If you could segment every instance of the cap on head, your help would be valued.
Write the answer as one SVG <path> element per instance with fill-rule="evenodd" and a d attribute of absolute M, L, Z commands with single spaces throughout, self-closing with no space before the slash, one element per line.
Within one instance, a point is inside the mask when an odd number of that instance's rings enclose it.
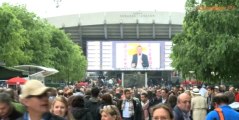
<path fill-rule="evenodd" d="M 37 80 L 28 80 L 23 86 L 21 91 L 20 98 L 21 99 L 23 99 L 29 96 L 34 95 L 34 96 L 41 95 L 46 92 L 49 91 L 54 90 L 54 89 L 50 87 L 46 87 L 41 81 Z"/>

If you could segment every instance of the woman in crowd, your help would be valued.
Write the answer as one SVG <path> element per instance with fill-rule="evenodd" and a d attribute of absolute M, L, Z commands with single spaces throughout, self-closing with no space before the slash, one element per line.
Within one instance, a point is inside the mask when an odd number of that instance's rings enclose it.
<path fill-rule="evenodd" d="M 121 120 L 121 118 L 118 108 L 114 105 L 107 105 L 103 107 L 100 112 L 101 114 L 101 120 Z"/>
<path fill-rule="evenodd" d="M 65 118 L 65 120 L 74 120 L 73 116 L 72 115 L 68 110 L 68 103 L 65 97 L 63 96 L 57 96 L 53 101 L 51 104 L 51 112 L 55 115 Z"/>
<path fill-rule="evenodd" d="M 173 112 L 171 108 L 172 107 L 167 106 L 169 105 L 163 104 L 158 104 L 160 105 L 155 105 L 157 106 L 153 107 L 152 112 L 152 120 L 160 120 L 158 119 L 163 120 L 173 120 Z"/>

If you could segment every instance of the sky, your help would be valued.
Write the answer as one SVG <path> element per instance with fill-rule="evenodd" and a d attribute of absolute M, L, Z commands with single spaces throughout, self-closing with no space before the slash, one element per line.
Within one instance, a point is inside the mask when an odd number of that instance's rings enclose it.
<path fill-rule="evenodd" d="M 5 0 L 0 0 L 0 5 L 5 2 L 7 2 L 13 5 L 26 5 L 26 7 L 30 12 L 34 12 L 35 13 L 39 16 L 45 18 L 49 17 L 65 15 L 74 14 L 79 14 L 90 13 L 101 12 L 122 11 L 160 11 L 179 12 L 183 12 L 185 11 L 184 7 L 186 0 Z M 57 7 L 57 1 L 58 1 L 59 5 L 59 7 Z"/>

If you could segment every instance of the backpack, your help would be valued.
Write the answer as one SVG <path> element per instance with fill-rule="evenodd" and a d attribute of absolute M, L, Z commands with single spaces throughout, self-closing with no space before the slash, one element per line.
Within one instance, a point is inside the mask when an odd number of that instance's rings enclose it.
<path fill-rule="evenodd" d="M 218 113 L 219 117 L 219 120 L 225 120 L 224 117 L 223 112 L 221 108 L 215 108 L 214 110 Z"/>

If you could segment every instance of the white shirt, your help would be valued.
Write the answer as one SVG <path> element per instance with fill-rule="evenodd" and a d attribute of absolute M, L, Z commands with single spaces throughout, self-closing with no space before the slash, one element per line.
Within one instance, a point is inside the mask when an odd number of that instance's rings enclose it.
<path fill-rule="evenodd" d="M 129 104 L 131 104 L 127 101 L 125 101 L 125 105 L 123 111 L 123 117 L 126 118 L 130 118 L 131 116 L 130 115 L 129 108 Z"/>
<path fill-rule="evenodd" d="M 137 64 L 136 68 L 141 68 L 142 69 L 143 68 L 142 63 L 142 53 L 140 56 L 138 53 L 137 58 Z"/>

